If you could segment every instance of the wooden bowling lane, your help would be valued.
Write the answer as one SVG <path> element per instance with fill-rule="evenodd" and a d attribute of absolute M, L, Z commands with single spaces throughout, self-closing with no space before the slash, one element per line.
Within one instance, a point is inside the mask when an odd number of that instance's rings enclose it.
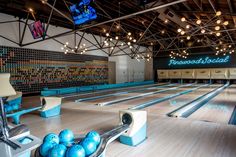
<path fill-rule="evenodd" d="M 144 103 L 151 100 L 156 99 L 163 98 L 163 97 L 178 93 L 179 92 L 190 89 L 190 87 L 181 87 L 179 88 L 174 90 L 168 91 L 161 93 L 159 93 L 147 96 L 140 98 L 130 100 L 126 101 L 111 105 L 112 106 L 105 106 L 101 107 L 93 104 L 97 104 L 98 102 L 97 100 L 91 103 L 92 102 L 83 102 L 78 104 L 74 103 L 67 103 L 63 105 L 63 107 L 68 108 L 78 109 L 85 110 L 103 111 L 116 112 L 123 109 L 127 109 L 131 107 L 133 107 L 141 103 Z M 195 88 L 195 85 L 194 87 L 191 88 Z"/>
<path fill-rule="evenodd" d="M 214 90 L 215 89 L 221 86 L 222 85 L 213 85 L 211 86 L 206 87 L 202 88 L 199 88 L 199 89 L 187 94 L 183 95 L 180 96 L 173 99 L 171 99 L 167 101 L 162 102 L 146 108 L 145 109 L 149 114 L 160 115 L 165 115 L 182 106 L 207 93 Z"/>
<path fill-rule="evenodd" d="M 111 96 L 99 99 L 92 100 L 86 101 L 87 103 L 92 104 L 96 104 L 100 103 L 105 102 L 116 100 L 129 97 L 134 96 L 141 95 L 139 94 L 144 94 L 150 92 L 155 92 L 165 89 L 163 90 L 167 89 L 172 88 L 174 87 L 170 87 L 166 86 L 168 87 L 163 88 L 165 87 L 161 88 L 156 88 L 155 91 L 149 91 L 145 90 L 141 92 L 136 92 L 136 91 L 125 94 L 120 95 L 116 96 Z M 181 87 L 178 89 L 182 90 L 180 89 L 184 90 L 186 89 L 185 87 Z M 173 90 L 173 92 L 174 92 L 179 90 Z M 144 96 L 147 97 L 151 97 L 152 95 L 150 96 Z M 168 92 L 164 92 L 162 93 L 166 93 Z M 178 86 L 180 86 L 179 84 Z M 176 85 L 175 87 L 177 87 Z M 140 99 L 139 97 L 138 99 Z"/>
<path fill-rule="evenodd" d="M 205 105 L 203 106 L 187 118 L 191 119 L 205 121 L 228 124 L 236 104 L 236 85 L 232 85 L 226 89 L 220 94 L 211 100 Z"/>
<path fill-rule="evenodd" d="M 112 89 L 107 90 L 103 90 L 94 92 L 90 92 L 79 94 L 76 95 L 72 97 L 68 97 L 64 100 L 65 102 L 72 101 L 77 100 L 75 99 L 80 99 L 90 97 L 99 96 L 109 94 L 113 94 L 121 92 L 126 92 L 134 90 L 138 90 L 145 89 L 151 88 L 168 85 L 169 84 L 163 83 L 159 83 L 157 84 L 147 85 L 131 87 L 124 88 L 120 88 L 111 90 Z M 173 84 L 173 86 L 174 87 L 176 86 L 178 86 Z M 170 86 L 168 87 L 172 87 L 172 86 L 172 85 Z M 157 87 L 156 89 L 158 89 Z"/>

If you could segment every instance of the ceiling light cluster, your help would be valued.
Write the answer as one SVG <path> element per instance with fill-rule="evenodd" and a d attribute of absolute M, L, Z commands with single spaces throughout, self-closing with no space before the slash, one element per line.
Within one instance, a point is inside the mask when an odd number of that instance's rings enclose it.
<path fill-rule="evenodd" d="M 73 48 L 72 49 L 69 45 L 69 42 L 66 42 L 63 46 L 62 48 L 61 46 L 61 50 L 63 50 L 65 54 L 72 53 L 78 53 L 79 52 L 81 54 L 85 53 L 88 49 L 86 48 L 86 44 L 82 44 L 78 47 L 76 46 Z"/>
<path fill-rule="evenodd" d="M 234 49 L 233 45 L 229 44 L 222 44 L 222 41 L 220 45 L 215 47 L 216 52 L 215 55 L 218 55 L 223 54 L 221 55 L 231 54 L 235 52 L 235 47 Z"/>
<path fill-rule="evenodd" d="M 187 57 L 188 55 L 189 57 L 189 53 L 185 50 L 181 51 L 183 52 L 176 52 L 178 53 L 171 51 L 169 56 L 171 57 L 169 58 L 176 59 L 178 57 L 186 59 Z"/>

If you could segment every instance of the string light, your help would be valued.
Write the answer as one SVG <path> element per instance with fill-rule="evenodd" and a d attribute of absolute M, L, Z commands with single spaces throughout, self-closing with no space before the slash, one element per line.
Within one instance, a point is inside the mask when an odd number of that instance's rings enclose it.
<path fill-rule="evenodd" d="M 221 23 L 221 20 L 217 20 L 216 23 L 219 24 Z"/>
<path fill-rule="evenodd" d="M 165 19 L 164 23 L 168 23 L 169 22 L 168 19 Z"/>
<path fill-rule="evenodd" d="M 109 35 L 109 33 L 106 33 L 107 38 Z"/>
<path fill-rule="evenodd" d="M 189 36 L 187 36 L 187 40 L 190 40 L 192 38 Z"/>
<path fill-rule="evenodd" d="M 177 31 L 180 33 L 182 30 L 180 27 Z"/>
<path fill-rule="evenodd" d="M 221 11 L 217 11 L 216 14 L 216 16 L 220 16 L 222 14 Z"/>
<path fill-rule="evenodd" d="M 196 22 L 196 24 L 200 25 L 201 24 L 201 20 L 199 18 Z"/>
<path fill-rule="evenodd" d="M 227 22 L 226 20 L 223 24 L 226 26 L 229 24 L 228 20 Z"/>
<path fill-rule="evenodd" d="M 117 40 L 120 38 L 117 36 L 114 38 Z"/>
<path fill-rule="evenodd" d="M 205 33 L 205 29 L 202 29 L 201 32 L 203 35 Z"/>
<path fill-rule="evenodd" d="M 189 29 L 190 27 L 190 25 L 186 25 L 186 29 Z"/>
<path fill-rule="evenodd" d="M 182 22 L 185 22 L 186 20 L 185 16 L 184 18 L 183 16 L 181 19 Z"/>
<path fill-rule="evenodd" d="M 130 33 L 129 31 L 128 36 L 131 36 L 131 32 Z"/>
<path fill-rule="evenodd" d="M 222 33 L 218 32 L 217 31 L 216 36 L 220 37 L 218 36 L 221 36 L 221 34 Z"/>
<path fill-rule="evenodd" d="M 221 30 L 220 29 L 220 26 L 216 26 L 215 29 L 217 31 Z"/>
<path fill-rule="evenodd" d="M 184 35 L 185 33 L 185 31 L 181 31 L 181 35 Z"/>

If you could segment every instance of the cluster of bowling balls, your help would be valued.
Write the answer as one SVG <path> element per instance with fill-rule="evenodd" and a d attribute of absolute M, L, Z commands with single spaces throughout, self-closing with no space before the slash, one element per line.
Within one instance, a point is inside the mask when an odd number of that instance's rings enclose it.
<path fill-rule="evenodd" d="M 44 138 L 43 140 L 43 144 L 39 147 L 39 154 L 43 157 L 86 157 L 94 153 L 97 149 L 100 143 L 101 139 L 100 134 L 95 131 L 91 131 L 80 141 L 75 141 L 73 132 L 69 129 L 65 129 L 59 133 L 59 135 L 52 133 L 47 134 Z"/>

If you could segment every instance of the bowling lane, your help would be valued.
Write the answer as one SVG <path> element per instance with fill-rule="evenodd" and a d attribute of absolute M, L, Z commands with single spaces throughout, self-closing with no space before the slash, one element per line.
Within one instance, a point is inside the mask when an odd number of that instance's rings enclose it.
<path fill-rule="evenodd" d="M 104 95 L 109 94 L 113 94 L 121 92 L 128 92 L 134 90 L 140 90 L 145 89 L 145 91 L 148 91 L 150 87 L 151 89 L 149 90 L 159 89 L 159 87 L 162 88 L 162 86 L 169 87 L 175 87 L 178 85 L 176 84 L 169 84 L 169 85 L 165 83 L 157 83 L 159 84 L 155 84 L 149 85 L 139 86 L 124 88 L 115 89 L 111 90 L 112 89 L 107 90 L 103 90 L 94 92 L 91 92 L 79 94 L 75 94 L 74 96 L 68 95 L 68 97 L 64 95 L 65 97 L 65 101 L 73 101 L 77 99 L 79 99 L 91 97 Z"/>
<path fill-rule="evenodd" d="M 162 102 L 152 106 L 145 108 L 146 112 L 147 110 L 149 114 L 160 115 L 165 115 L 182 106 L 207 93 L 210 92 L 219 87 L 223 85 L 217 84 L 219 85 L 211 85 L 207 87 L 199 88 L 199 89 L 187 94 L 183 95 L 180 96 L 173 99 L 167 100 L 169 101 Z"/>
<path fill-rule="evenodd" d="M 141 93 L 136 92 L 132 92 L 127 94 L 123 94 L 118 96 L 112 96 L 104 98 L 88 101 L 85 102 L 92 104 L 96 104 L 104 102 L 113 101 L 114 99 L 114 101 L 119 99 L 126 98 L 132 96 L 136 96 L 142 94 L 149 93 L 145 91 L 147 90 L 144 91 Z M 131 100 L 126 101 L 124 102 L 133 103 L 131 104 L 135 103 L 137 104 L 138 102 L 143 101 L 143 102 L 153 99 L 155 99 L 157 95 L 160 94 L 160 93 L 156 94 L 149 95 L 141 98 L 138 98 Z M 179 87 L 178 89 L 174 89 L 170 91 L 166 91 L 162 93 L 164 93 L 164 95 L 174 94 L 172 93 L 180 92 L 184 90 L 191 89 L 189 88 L 193 88 L 196 86 L 189 86 L 187 87 Z M 167 87 L 165 88 L 158 88 L 154 91 L 159 91 L 165 89 L 163 90 L 170 88 L 174 88 L 172 87 Z M 121 104 L 122 106 L 123 102 L 115 104 L 113 105 L 119 105 Z M 179 86 L 181 86 L 180 84 Z"/>
<path fill-rule="evenodd" d="M 188 117 L 190 119 L 205 121 L 228 124 L 228 123 L 233 112 L 234 108 L 236 104 L 236 85 L 232 85 L 226 89 L 220 94 L 211 100 L 205 105 Z"/>

